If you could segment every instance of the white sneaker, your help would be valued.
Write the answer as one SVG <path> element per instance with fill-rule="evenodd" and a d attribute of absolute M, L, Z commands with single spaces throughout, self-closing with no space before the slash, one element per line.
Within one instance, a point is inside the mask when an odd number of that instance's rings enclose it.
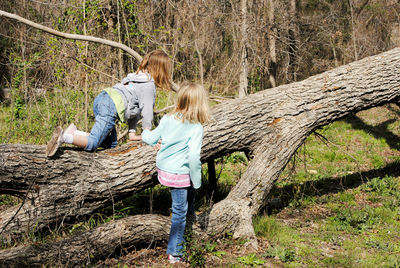
<path fill-rule="evenodd" d="M 174 263 L 178 263 L 182 262 L 182 258 L 178 256 L 174 256 L 170 254 L 168 254 L 168 259 L 169 263 L 174 264 Z"/>
<path fill-rule="evenodd" d="M 77 129 L 77 128 L 72 122 L 63 132 L 63 134 L 68 134 L 73 135 L 74 133 Z"/>

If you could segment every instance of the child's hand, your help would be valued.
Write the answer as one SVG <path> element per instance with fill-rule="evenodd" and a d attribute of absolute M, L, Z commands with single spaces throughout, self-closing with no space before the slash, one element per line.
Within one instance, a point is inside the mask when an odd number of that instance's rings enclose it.
<path fill-rule="evenodd" d="M 130 132 L 129 135 L 129 140 L 132 141 L 140 141 L 142 139 L 141 136 L 142 135 L 136 135 L 136 133 L 134 132 Z"/>
<path fill-rule="evenodd" d="M 157 144 L 153 146 L 154 150 L 158 151 L 159 150 L 161 149 L 162 140 L 160 139 L 157 143 Z"/>

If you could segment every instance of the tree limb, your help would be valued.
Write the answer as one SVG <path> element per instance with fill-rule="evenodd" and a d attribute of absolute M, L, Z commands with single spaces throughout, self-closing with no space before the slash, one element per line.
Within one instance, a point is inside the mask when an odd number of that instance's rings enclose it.
<path fill-rule="evenodd" d="M 103 44 L 124 50 L 126 52 L 132 56 L 140 62 L 142 58 L 137 52 L 125 45 L 117 42 L 96 37 L 76 34 L 63 33 L 53 29 L 34 22 L 26 19 L 15 14 L 10 13 L 0 10 L 0 16 L 2 16 L 16 20 L 27 25 L 46 32 L 51 34 L 62 38 L 75 40 L 88 41 Z"/>

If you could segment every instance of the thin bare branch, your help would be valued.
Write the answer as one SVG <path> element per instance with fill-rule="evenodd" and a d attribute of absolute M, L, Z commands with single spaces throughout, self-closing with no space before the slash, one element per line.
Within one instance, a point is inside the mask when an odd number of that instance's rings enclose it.
<path fill-rule="evenodd" d="M 21 17 L 15 14 L 10 13 L 0 10 L 0 16 L 2 16 L 16 20 L 19 22 L 54 35 L 62 38 L 75 40 L 88 41 L 107 45 L 113 47 L 118 48 L 123 50 L 132 56 L 140 62 L 142 58 L 137 52 L 125 45 L 117 42 L 96 37 L 76 34 L 63 33 L 53 29 L 34 22 Z"/>

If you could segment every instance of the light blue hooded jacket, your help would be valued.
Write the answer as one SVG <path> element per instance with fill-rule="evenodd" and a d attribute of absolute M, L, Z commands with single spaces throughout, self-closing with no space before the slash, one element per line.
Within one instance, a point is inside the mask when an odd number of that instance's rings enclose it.
<path fill-rule="evenodd" d="M 158 168 L 169 173 L 178 174 L 189 174 L 194 188 L 196 189 L 201 186 L 201 166 L 200 155 L 203 136 L 203 126 L 199 123 L 183 122 L 177 118 L 179 115 L 164 115 L 157 128 L 152 131 L 145 129 L 142 134 L 142 140 L 146 143 L 153 146 L 161 139 L 162 140 L 161 149 L 157 152 L 156 164 Z"/>

